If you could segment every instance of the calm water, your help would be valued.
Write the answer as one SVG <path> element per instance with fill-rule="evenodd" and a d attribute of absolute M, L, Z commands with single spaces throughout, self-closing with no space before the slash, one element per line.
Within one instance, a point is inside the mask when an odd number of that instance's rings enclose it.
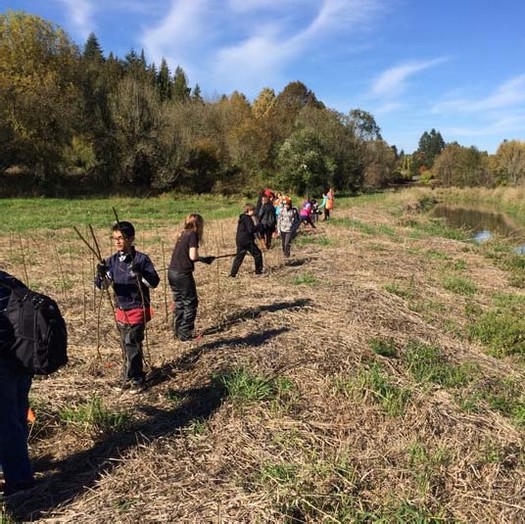
<path fill-rule="evenodd" d="M 516 250 L 521 253 L 525 253 L 525 228 L 519 224 L 512 218 L 504 214 L 487 209 L 477 208 L 468 208 L 456 206 L 444 205 L 437 205 L 433 211 L 433 215 L 437 217 L 444 218 L 449 226 L 466 229 L 472 232 L 472 239 L 478 242 L 484 242 L 496 236 L 508 239 L 516 246 Z"/>

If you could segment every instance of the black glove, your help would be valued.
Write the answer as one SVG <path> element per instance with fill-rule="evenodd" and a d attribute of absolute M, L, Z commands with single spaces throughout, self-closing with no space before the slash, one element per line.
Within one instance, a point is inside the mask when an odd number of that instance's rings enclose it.
<path fill-rule="evenodd" d="M 107 276 L 107 272 L 109 268 L 106 262 L 102 261 L 103 262 L 98 263 L 96 267 L 97 276 L 103 278 Z"/>
<path fill-rule="evenodd" d="M 206 264 L 209 265 L 214 261 L 216 257 L 214 256 L 209 256 L 203 257 L 199 256 L 197 260 L 198 261 Z"/>
<path fill-rule="evenodd" d="M 135 277 L 140 278 L 142 277 L 142 272 L 139 265 L 134 263 L 132 263 L 130 267 L 130 271 L 131 275 Z"/>

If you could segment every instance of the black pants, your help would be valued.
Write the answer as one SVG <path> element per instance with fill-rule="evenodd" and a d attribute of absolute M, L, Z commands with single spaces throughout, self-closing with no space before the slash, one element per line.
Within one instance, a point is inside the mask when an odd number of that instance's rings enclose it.
<path fill-rule="evenodd" d="M 232 267 L 230 273 L 232 277 L 236 276 L 243 261 L 245 257 L 248 252 L 253 256 L 255 265 L 255 274 L 261 274 L 263 267 L 263 260 L 261 251 L 254 241 L 248 244 L 240 246 L 237 246 L 237 252 L 232 264 Z"/>
<path fill-rule="evenodd" d="M 178 338 L 182 341 L 188 341 L 194 336 L 195 320 L 197 314 L 198 300 L 195 281 L 192 272 L 177 272 L 169 269 L 168 276 L 169 283 L 173 293 L 174 307 L 174 319 L 173 328 L 174 336 Z"/>
<path fill-rule="evenodd" d="M 325 207 L 324 210 L 324 221 L 329 220 L 330 216 L 330 210 Z"/>
<path fill-rule="evenodd" d="M 310 225 L 313 229 L 316 229 L 316 227 L 312 220 L 311 216 L 306 216 L 306 215 L 301 217 L 301 222 L 306 225 Z"/>
<path fill-rule="evenodd" d="M 262 225 L 260 227 L 259 233 L 261 237 L 264 242 L 266 249 L 270 249 L 271 247 L 273 233 L 274 233 L 275 229 L 276 228 L 272 226 Z"/>
<path fill-rule="evenodd" d="M 281 232 L 280 236 L 281 236 L 282 245 L 283 253 L 285 257 L 289 257 L 290 256 L 291 248 L 291 243 L 294 236 L 294 233 L 290 231 L 291 232 Z"/>
<path fill-rule="evenodd" d="M 145 325 L 141 324 L 133 325 L 118 323 L 122 346 L 125 360 L 122 372 L 122 376 L 123 380 L 140 380 L 144 379 L 145 375 L 143 368 L 143 356 L 142 343 L 144 339 Z"/>
<path fill-rule="evenodd" d="M 2 467 L 6 490 L 15 489 L 17 485 L 26 483 L 31 484 L 34 480 L 28 450 L 27 441 L 28 435 L 27 416 L 29 405 L 28 397 L 32 380 L 30 375 L 21 375 L 13 371 L 5 358 L 0 358 L 0 463 Z"/>

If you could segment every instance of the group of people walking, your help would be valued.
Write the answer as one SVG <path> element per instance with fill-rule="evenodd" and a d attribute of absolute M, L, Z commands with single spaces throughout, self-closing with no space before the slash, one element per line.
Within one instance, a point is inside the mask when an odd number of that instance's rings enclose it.
<path fill-rule="evenodd" d="M 316 200 L 306 197 L 299 210 L 292 205 L 292 199 L 281 193 L 274 193 L 271 189 L 266 189 L 261 192 L 256 206 L 247 203 L 243 213 L 239 215 L 236 238 L 237 252 L 230 273 L 230 277 L 236 276 L 247 253 L 252 255 L 255 265 L 255 272 L 258 276 L 263 273 L 263 257 L 257 239 L 263 248 L 267 250 L 271 248 L 273 237 L 281 238 L 282 250 L 285 258 L 290 257 L 292 241 L 302 223 L 312 229 L 316 229 L 315 223 L 319 214 L 324 213 L 324 220 L 328 220 L 334 203 L 334 194 L 332 188 L 323 195 L 323 201 L 319 205 Z"/>

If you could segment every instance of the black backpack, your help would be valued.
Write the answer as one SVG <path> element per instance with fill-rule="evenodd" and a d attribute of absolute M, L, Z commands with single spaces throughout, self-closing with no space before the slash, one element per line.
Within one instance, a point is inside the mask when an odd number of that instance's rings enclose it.
<path fill-rule="evenodd" d="M 56 302 L 48 296 L 31 290 L 20 281 L 3 272 L 0 276 L 0 285 L 9 288 L 11 292 L 5 309 L 3 313 L 13 328 L 14 344 L 8 349 L 4 349 L 4 356 L 13 363 L 17 370 L 27 374 L 48 375 L 68 363 L 67 348 L 67 329 L 65 321 Z"/>

